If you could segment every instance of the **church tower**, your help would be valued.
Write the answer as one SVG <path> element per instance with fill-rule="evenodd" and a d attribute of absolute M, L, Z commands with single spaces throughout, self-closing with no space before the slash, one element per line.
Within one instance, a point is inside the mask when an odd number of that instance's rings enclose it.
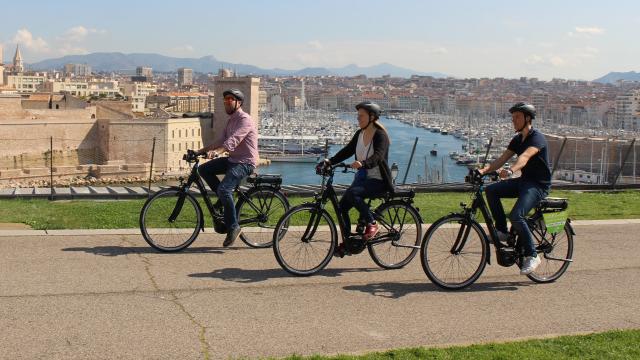
<path fill-rule="evenodd" d="M 13 69 L 15 73 L 20 73 L 24 72 L 24 65 L 19 47 L 17 44 L 16 48 L 16 52 L 13 59 Z"/>

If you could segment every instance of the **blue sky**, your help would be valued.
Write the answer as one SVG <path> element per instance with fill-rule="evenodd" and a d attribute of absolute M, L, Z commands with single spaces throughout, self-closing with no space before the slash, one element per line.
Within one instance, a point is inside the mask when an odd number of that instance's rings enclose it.
<path fill-rule="evenodd" d="M 5 61 L 13 56 L 16 42 L 20 43 L 25 61 L 30 62 L 71 54 L 118 51 L 126 53 L 147 52 L 179 57 L 197 57 L 212 55 L 223 61 L 250 64 L 266 68 L 340 67 L 354 63 L 363 67 L 385 62 L 423 72 L 440 72 L 459 77 L 536 77 L 547 80 L 555 77 L 591 80 L 612 71 L 640 71 L 640 2 L 636 1 L 474 1 L 358 0 L 290 0 L 196 1 L 129 1 L 111 0 L 102 2 L 30 0 L 4 3 L 0 9 L 0 42 L 3 46 Z"/>

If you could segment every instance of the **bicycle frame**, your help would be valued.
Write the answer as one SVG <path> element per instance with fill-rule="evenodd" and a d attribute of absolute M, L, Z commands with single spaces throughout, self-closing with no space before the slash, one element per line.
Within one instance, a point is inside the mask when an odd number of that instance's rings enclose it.
<path fill-rule="evenodd" d="M 479 209 L 484 218 L 489 234 L 487 235 L 482 227 L 479 227 L 482 233 L 483 239 L 488 245 L 493 244 L 497 250 L 507 246 L 498 241 L 497 230 L 495 227 L 494 222 L 483 195 L 484 183 L 481 178 L 475 182 L 472 179 L 473 193 L 473 197 L 471 206 L 461 203 L 463 210 L 461 214 L 467 223 L 462 224 L 453 245 L 451 249 L 451 254 L 459 254 L 465 246 L 473 222 L 478 223 L 475 219 Z M 491 255 L 490 246 L 486 246 L 487 263 L 491 264 Z"/>
<path fill-rule="evenodd" d="M 463 209 L 462 215 L 468 224 L 463 224 L 451 249 L 452 254 L 458 254 L 465 246 L 470 230 L 471 222 L 477 222 L 475 218 L 478 208 L 484 217 L 489 234 L 482 231 L 483 241 L 493 244 L 496 250 L 510 246 L 503 244 L 498 240 L 497 231 L 495 227 L 494 222 L 483 195 L 484 183 L 481 179 L 476 182 L 472 182 L 474 188 L 472 205 L 468 208 L 465 204 L 461 204 Z M 545 234 L 543 229 L 535 226 L 535 222 L 542 217 L 542 211 L 539 206 L 536 206 L 533 216 L 527 218 L 527 225 L 534 236 L 544 239 Z M 548 259 L 572 262 L 572 260 L 566 259 L 558 259 L 549 256 L 545 252 L 544 256 Z M 487 246 L 487 261 L 490 265 L 490 255 L 489 246 Z M 569 224 L 569 230 L 574 236 L 575 233 Z M 519 239 L 514 246 L 518 247 Z"/>
<path fill-rule="evenodd" d="M 314 205 L 317 211 L 316 217 L 311 220 L 305 230 L 302 241 L 307 242 L 313 237 L 321 219 L 320 213 L 325 210 L 325 203 L 330 202 L 333 207 L 336 214 L 343 243 L 350 238 L 351 229 L 346 229 L 346 225 L 341 215 L 341 209 L 336 192 L 333 186 L 333 181 L 334 173 L 336 168 L 343 167 L 346 173 L 347 167 L 344 163 L 342 163 L 331 166 L 331 170 L 328 176 L 323 175 L 320 194 L 316 194 Z M 367 241 L 367 245 L 379 243 L 387 241 L 397 241 L 399 234 L 394 234 L 386 233 L 382 235 L 377 235 L 373 238 Z M 385 221 L 374 213 L 375 219 L 381 222 L 384 227 L 392 228 Z M 393 244 L 400 247 L 420 248 L 415 246 Z"/>
<path fill-rule="evenodd" d="M 186 195 L 193 184 L 195 184 L 203 199 L 209 212 L 214 220 L 223 220 L 223 214 L 217 213 L 210 198 L 204 182 L 200 176 L 198 171 L 199 165 L 199 159 L 195 158 L 189 177 L 185 183 L 181 177 L 181 182 L 180 186 L 173 187 L 180 191 L 180 195 L 172 213 L 169 218 L 170 223 L 171 222 L 175 221 L 183 206 Z M 240 191 L 237 186 L 234 190 L 238 197 L 243 200 L 258 213 L 260 209 L 249 199 L 243 191 Z M 252 223 L 259 219 L 248 218 L 250 219 L 239 220 L 239 226 Z M 204 218 L 203 216 L 200 226 L 202 231 L 204 228 Z M 268 187 L 275 188 L 272 186 L 266 186 Z M 197 202 L 198 207 L 200 207 L 199 203 Z M 254 185 L 254 187 L 258 187 L 258 185 Z"/>

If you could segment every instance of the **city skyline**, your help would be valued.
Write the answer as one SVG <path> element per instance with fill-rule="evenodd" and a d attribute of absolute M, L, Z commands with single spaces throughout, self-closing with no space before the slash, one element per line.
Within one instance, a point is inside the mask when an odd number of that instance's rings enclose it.
<path fill-rule="evenodd" d="M 457 77 L 535 77 L 545 80 L 556 78 L 592 80 L 613 71 L 636 71 L 640 48 L 633 39 L 634 29 L 640 25 L 640 5 L 630 1 L 616 2 L 615 6 L 569 1 L 558 4 L 548 1 L 530 2 L 514 7 L 510 2 L 494 0 L 478 4 L 468 1 L 447 4 L 404 0 L 392 4 L 382 1 L 357 1 L 342 3 L 334 0 L 307 4 L 285 0 L 277 2 L 249 1 L 230 7 L 218 2 L 189 1 L 182 4 L 188 16 L 178 16 L 169 8 L 142 3 L 111 2 L 112 8 L 124 13 L 92 16 L 91 8 L 74 1 L 61 5 L 38 1 L 32 3 L 41 10 L 26 17 L 6 18 L 0 25 L 0 43 L 4 48 L 4 61 L 8 62 L 19 42 L 26 63 L 64 56 L 96 52 L 155 53 L 177 57 L 194 58 L 211 55 L 224 62 L 254 65 L 263 68 L 300 69 L 308 67 L 342 67 L 352 63 L 362 67 L 386 63 L 421 72 L 438 72 Z M 21 5 L 5 4 L 6 13 L 19 14 Z"/>

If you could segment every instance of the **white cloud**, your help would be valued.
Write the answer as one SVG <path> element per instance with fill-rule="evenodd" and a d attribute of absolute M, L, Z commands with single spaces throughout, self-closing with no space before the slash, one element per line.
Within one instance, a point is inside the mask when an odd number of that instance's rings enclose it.
<path fill-rule="evenodd" d="M 604 33 L 604 29 L 603 28 L 595 27 L 576 27 L 575 30 L 577 33 L 581 33 L 595 35 L 599 35 Z"/>
<path fill-rule="evenodd" d="M 525 59 L 524 62 L 525 64 L 530 65 L 535 65 L 543 63 L 544 61 L 543 57 L 539 55 L 532 55 Z"/>
<path fill-rule="evenodd" d="M 59 38 L 61 41 L 74 42 L 80 42 L 84 40 L 88 35 L 93 34 L 105 34 L 107 30 L 101 30 L 93 28 L 87 28 L 81 25 L 70 28 Z"/>
<path fill-rule="evenodd" d="M 557 56 L 552 56 L 549 58 L 549 62 L 554 66 L 556 66 L 556 67 L 565 65 L 567 62 L 566 60 L 561 57 Z"/>
<path fill-rule="evenodd" d="M 85 54 L 89 52 L 86 48 L 79 44 L 84 43 L 91 34 L 105 34 L 106 31 L 80 25 L 68 29 L 62 34 L 57 36 L 53 35 L 46 40 L 41 37 L 34 36 L 29 30 L 25 28 L 18 30 L 11 42 L 15 43 L 20 45 L 21 49 L 25 50 L 23 56 L 27 57 L 32 61 L 37 58 L 36 54 L 49 55 L 62 55 Z"/>
<path fill-rule="evenodd" d="M 64 35 L 68 40 L 73 41 L 80 41 L 84 39 L 89 33 L 88 29 L 82 26 L 77 26 L 67 30 Z"/>
<path fill-rule="evenodd" d="M 544 54 L 534 54 L 526 58 L 522 63 L 529 69 L 539 70 L 546 69 L 553 69 L 562 68 L 564 72 L 570 69 L 584 67 L 596 60 L 600 51 L 599 49 L 591 46 L 584 46 L 586 47 L 564 48 L 559 52 L 551 52 Z"/>
<path fill-rule="evenodd" d="M 575 54 L 577 57 L 586 58 L 593 58 L 599 53 L 599 49 L 592 47 L 586 46 L 588 47 L 586 47 L 582 49 L 577 49 Z"/>
<path fill-rule="evenodd" d="M 308 44 L 312 49 L 317 50 L 322 50 L 323 48 L 322 42 L 315 40 L 313 41 L 308 42 Z"/>
<path fill-rule="evenodd" d="M 351 41 L 329 41 L 310 40 L 302 42 L 294 43 L 262 43 L 241 46 L 227 47 L 216 52 L 217 57 L 226 61 L 237 63 L 248 63 L 265 68 L 298 69 L 308 67 L 322 67 L 333 68 L 355 63 L 360 66 L 370 66 L 382 63 L 390 63 L 394 65 L 421 71 L 438 71 L 440 67 L 434 64 L 451 57 L 453 50 L 444 44 L 415 41 L 382 40 L 372 41 L 355 40 Z M 368 53 L 368 49 L 376 49 Z"/>
<path fill-rule="evenodd" d="M 543 55 L 534 54 L 525 59 L 524 62 L 526 65 L 554 67 L 560 67 L 566 65 L 567 61 L 563 57 L 556 55 L 549 55 L 541 56 Z"/>
<path fill-rule="evenodd" d="M 87 49 L 79 47 L 72 46 L 68 44 L 65 44 L 65 45 L 57 49 L 57 52 L 62 55 L 80 55 L 90 53 Z"/>
<path fill-rule="evenodd" d="M 194 48 L 193 46 L 189 44 L 185 44 L 185 45 L 178 46 L 171 49 L 171 50 L 174 54 L 179 55 L 186 53 L 193 53 L 195 49 Z"/>
<path fill-rule="evenodd" d="M 598 27 L 575 27 L 574 31 L 570 31 L 567 35 L 570 37 L 590 37 L 604 34 L 605 30 L 605 29 Z"/>
<path fill-rule="evenodd" d="M 31 51 L 38 53 L 46 53 L 50 51 L 49 46 L 45 40 L 40 37 L 34 37 L 32 33 L 28 29 L 25 28 L 18 30 L 12 41 L 18 44 Z"/>
<path fill-rule="evenodd" d="M 434 54 L 448 54 L 449 52 L 447 48 L 441 46 L 439 47 L 432 48 L 427 50 L 427 53 Z"/>

